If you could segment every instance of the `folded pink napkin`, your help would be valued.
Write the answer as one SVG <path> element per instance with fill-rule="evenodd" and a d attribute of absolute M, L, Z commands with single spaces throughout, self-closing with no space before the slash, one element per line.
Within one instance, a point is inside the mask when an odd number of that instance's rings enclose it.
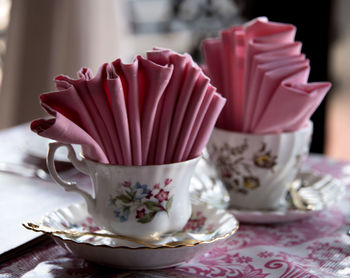
<path fill-rule="evenodd" d="M 330 82 L 307 84 L 310 69 L 309 62 L 301 51 L 301 43 L 294 41 L 296 29 L 293 25 L 274 22 L 269 22 L 264 16 L 251 21 L 242 26 L 236 26 L 222 31 L 218 38 L 204 40 L 202 47 L 205 61 L 204 70 L 211 79 L 212 83 L 227 100 L 226 104 L 217 122 L 217 126 L 224 129 L 250 133 L 274 133 L 286 131 L 292 131 L 305 125 L 330 88 Z M 284 109 L 280 107 L 289 107 Z"/>
<path fill-rule="evenodd" d="M 207 142 L 226 100 L 218 94 L 198 65 L 194 63 L 189 54 L 181 55 L 167 49 L 155 49 L 147 53 L 146 59 L 138 55 L 131 64 L 123 64 L 120 59 L 101 65 L 95 78 L 89 69 L 83 67 L 78 73 L 78 79 L 74 79 L 61 75 L 55 79 L 58 91 L 40 95 L 41 105 L 53 118 L 34 120 L 30 128 L 41 136 L 68 143 L 81 144 L 84 157 L 89 159 L 109 164 L 132 165 L 161 164 L 183 161 L 200 155 Z"/>
<path fill-rule="evenodd" d="M 264 117 L 258 122 L 254 128 L 255 132 L 260 133 L 269 133 L 298 130 L 299 129 L 306 125 L 308 120 L 319 105 L 330 88 L 331 84 L 323 82 L 317 82 L 305 84 L 296 84 L 288 83 L 288 81 L 284 81 L 279 86 L 269 104 L 266 108 L 264 113 Z M 276 121 L 277 118 L 284 114 L 295 116 L 291 119 L 285 117 Z M 279 105 L 287 98 L 292 102 L 285 106 Z M 278 130 L 282 126 L 286 126 L 285 130 Z M 312 98 L 312 101 L 308 100 Z M 285 123 L 282 121 L 288 121 Z"/>

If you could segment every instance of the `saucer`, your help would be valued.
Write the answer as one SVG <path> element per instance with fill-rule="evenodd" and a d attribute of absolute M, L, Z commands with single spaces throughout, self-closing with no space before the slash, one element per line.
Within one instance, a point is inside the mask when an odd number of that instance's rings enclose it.
<path fill-rule="evenodd" d="M 258 211 L 237 209 L 238 208 L 228 210 L 241 222 L 248 223 L 258 223 L 265 224 L 280 223 L 294 221 L 313 216 L 314 215 L 329 208 L 344 196 L 345 192 L 345 184 L 339 180 L 328 175 L 312 172 L 302 172 L 294 182 L 290 189 L 286 198 L 280 206 L 280 207 L 274 210 L 262 210 Z"/>
<path fill-rule="evenodd" d="M 89 217 L 85 203 L 68 206 L 46 215 L 39 224 L 33 223 L 27 223 L 23 224 L 25 228 L 38 232 L 42 232 L 51 235 L 57 243 L 64 247 L 69 251 L 77 256 L 96 263 L 112 267 L 128 269 L 157 269 L 171 267 L 189 260 L 198 255 L 206 252 L 213 248 L 216 244 L 234 234 L 238 228 L 238 222 L 233 215 L 224 210 L 220 209 L 201 203 L 192 205 L 192 215 L 190 219 L 182 230 L 174 233 L 165 235 L 154 240 L 145 242 L 124 236 L 116 235 L 100 229 L 95 225 L 91 217 Z"/>
<path fill-rule="evenodd" d="M 229 195 L 223 184 L 211 166 L 209 160 L 203 157 L 197 168 L 190 187 L 192 202 L 204 202 L 210 205 L 220 208 L 225 208 L 236 217 L 239 222 L 246 223 L 258 223 L 262 224 L 281 223 L 299 220 L 309 217 L 329 208 L 339 200 L 345 193 L 345 184 L 332 176 L 306 170 L 302 171 L 294 182 L 288 193 L 286 198 L 276 210 L 247 210 L 229 207 Z"/>

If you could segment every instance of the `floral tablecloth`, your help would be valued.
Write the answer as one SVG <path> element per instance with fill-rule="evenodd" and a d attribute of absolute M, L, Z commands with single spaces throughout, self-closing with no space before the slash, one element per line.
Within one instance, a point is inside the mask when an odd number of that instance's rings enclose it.
<path fill-rule="evenodd" d="M 238 232 L 217 246 L 209 252 L 198 256 L 191 260 L 173 268 L 159 270 L 139 271 L 120 270 L 107 268 L 96 265 L 75 257 L 49 239 L 25 253 L 0 265 L 0 278 L 7 277 L 256 277 L 350 277 L 350 163 L 336 161 L 317 155 L 311 155 L 306 164 L 312 169 L 324 173 L 328 173 L 344 181 L 348 185 L 345 197 L 331 208 L 305 219 L 284 224 L 254 225 L 241 224 Z"/>

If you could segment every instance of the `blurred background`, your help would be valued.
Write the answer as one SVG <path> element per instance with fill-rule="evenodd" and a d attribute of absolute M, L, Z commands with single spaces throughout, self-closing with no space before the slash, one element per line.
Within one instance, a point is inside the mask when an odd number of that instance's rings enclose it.
<path fill-rule="evenodd" d="M 350 0 L 311 0 L 307 1 L 249 0 L 53 0 L 0 0 L 0 130 L 27 122 L 46 114 L 40 107 L 38 97 L 41 93 L 54 90 L 53 78 L 60 73 L 74 77 L 82 66 L 90 67 L 95 73 L 100 65 L 105 62 L 110 62 L 120 57 L 126 62 L 130 62 L 136 54 L 141 54 L 155 46 L 169 48 L 182 53 L 189 52 L 197 62 L 201 64 L 200 43 L 206 37 L 217 36 L 220 29 L 243 23 L 258 16 L 266 16 L 272 21 L 291 23 L 297 26 L 297 35 L 296 39 L 303 42 L 303 51 L 311 62 L 311 72 L 309 81 L 332 81 L 333 88 L 313 117 L 315 131 L 311 151 L 339 159 L 350 160 L 350 126 L 347 121 L 350 117 L 350 16 Z"/>

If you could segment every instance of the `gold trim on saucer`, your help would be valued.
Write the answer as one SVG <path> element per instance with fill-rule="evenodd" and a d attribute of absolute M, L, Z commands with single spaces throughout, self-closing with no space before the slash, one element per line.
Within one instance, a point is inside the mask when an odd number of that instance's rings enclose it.
<path fill-rule="evenodd" d="M 36 224 L 29 222 L 21 224 L 25 227 L 30 230 L 37 232 L 41 232 L 45 233 L 52 234 L 64 235 L 76 238 L 78 237 L 85 236 L 95 236 L 112 238 L 116 239 L 125 240 L 136 243 L 144 245 L 150 248 L 155 248 L 158 246 L 149 243 L 145 241 L 141 240 L 131 237 L 121 235 L 111 234 L 106 234 L 90 232 L 84 232 L 65 230 L 57 230 L 53 229 L 50 227 L 40 224 Z"/>
<path fill-rule="evenodd" d="M 237 231 L 239 227 L 239 223 L 237 221 L 235 228 L 230 232 L 220 237 L 216 237 L 210 240 L 206 240 L 202 241 L 198 240 L 188 240 L 176 241 L 157 245 L 135 238 L 127 236 L 122 235 L 110 234 L 106 234 L 90 232 L 84 232 L 64 230 L 56 230 L 49 227 L 41 224 L 37 224 L 28 222 L 22 224 L 26 229 L 31 230 L 35 232 L 42 232 L 49 235 L 58 237 L 62 240 L 67 240 L 57 236 L 60 235 L 64 235 L 69 236 L 75 238 L 82 236 L 88 236 L 103 237 L 124 240 L 144 245 L 143 247 L 135 247 L 135 248 L 124 246 L 120 246 L 115 247 L 106 245 L 95 245 L 90 243 L 84 242 L 83 243 L 74 241 L 74 242 L 78 244 L 86 244 L 94 246 L 101 246 L 113 248 L 143 249 L 150 249 L 169 248 L 190 247 L 202 244 L 212 243 L 218 240 L 224 239 L 232 235 Z M 66 239 L 70 241 L 73 241 L 72 239 Z"/>

